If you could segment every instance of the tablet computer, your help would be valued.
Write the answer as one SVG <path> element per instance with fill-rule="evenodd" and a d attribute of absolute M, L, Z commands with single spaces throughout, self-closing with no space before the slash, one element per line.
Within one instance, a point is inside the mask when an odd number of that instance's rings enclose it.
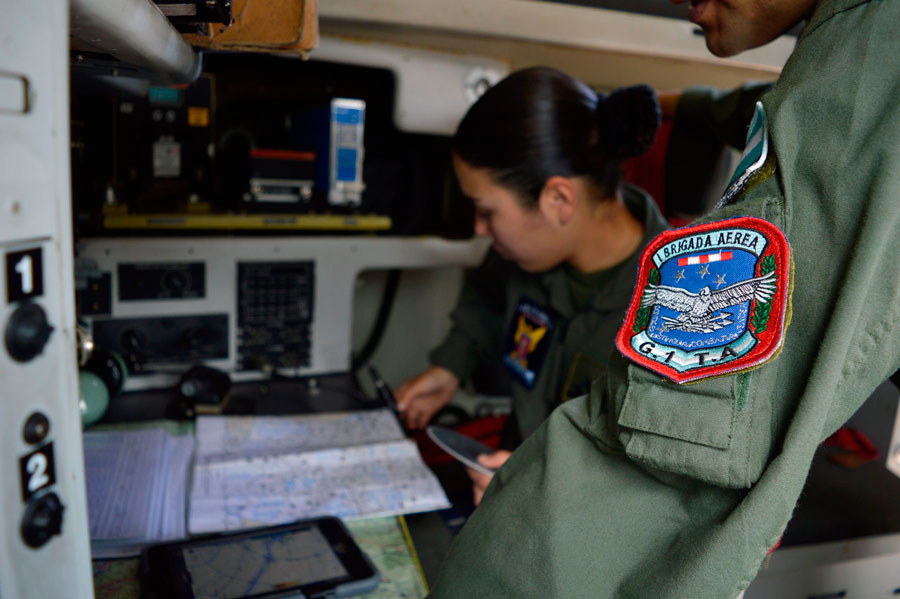
<path fill-rule="evenodd" d="M 291 524 L 213 535 L 158 545 L 145 549 L 141 558 L 142 585 L 147 597 L 158 599 L 315 598 L 346 597 L 372 591 L 379 583 L 379 574 L 367 556 L 358 547 L 341 521 L 333 516 L 295 522 Z"/>
<path fill-rule="evenodd" d="M 480 454 L 493 454 L 496 450 L 490 447 L 451 429 L 438 426 L 432 425 L 426 427 L 427 434 L 438 446 L 468 467 L 492 477 L 497 470 L 482 465 L 476 460 Z"/>

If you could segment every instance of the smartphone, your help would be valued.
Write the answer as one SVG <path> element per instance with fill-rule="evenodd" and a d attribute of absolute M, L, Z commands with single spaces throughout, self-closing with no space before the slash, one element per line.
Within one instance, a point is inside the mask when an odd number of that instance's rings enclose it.
<path fill-rule="evenodd" d="M 352 538 L 341 520 L 335 517 L 324 517 L 294 522 L 290 524 L 207 536 L 149 547 L 142 552 L 141 561 L 142 586 L 147 597 L 158 599 L 317 598 L 339 598 L 366 593 L 377 587 L 380 577 L 373 564 Z"/>

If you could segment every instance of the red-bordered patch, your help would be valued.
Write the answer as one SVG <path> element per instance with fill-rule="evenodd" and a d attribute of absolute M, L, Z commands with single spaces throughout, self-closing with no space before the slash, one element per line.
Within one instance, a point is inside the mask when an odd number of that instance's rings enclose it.
<path fill-rule="evenodd" d="M 758 367 L 776 355 L 781 347 L 789 313 L 792 268 L 790 247 L 783 233 L 772 223 L 753 217 L 741 217 L 664 232 L 655 238 L 642 253 L 636 289 L 624 323 L 617 336 L 617 348 L 628 358 L 679 383 L 737 372 Z"/>

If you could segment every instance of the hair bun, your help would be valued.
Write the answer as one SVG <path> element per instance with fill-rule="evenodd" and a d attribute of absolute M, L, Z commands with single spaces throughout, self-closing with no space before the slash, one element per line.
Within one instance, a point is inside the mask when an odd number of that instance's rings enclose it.
<path fill-rule="evenodd" d="M 655 91 L 647 85 L 638 85 L 630 87 L 618 89 L 609 94 L 598 106 L 598 118 L 602 135 L 602 142 L 610 153 L 620 158 L 625 158 L 642 155 L 648 151 L 652 146 L 661 121 L 661 112 Z"/>

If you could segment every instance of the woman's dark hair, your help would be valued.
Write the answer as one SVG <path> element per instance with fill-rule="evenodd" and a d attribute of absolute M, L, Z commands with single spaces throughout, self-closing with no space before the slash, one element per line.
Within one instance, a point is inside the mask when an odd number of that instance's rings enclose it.
<path fill-rule="evenodd" d="M 606 96 L 597 93 L 576 79 L 552 68 L 536 67 L 514 72 L 491 88 L 468 110 L 452 141 L 452 152 L 470 166 L 488 169 L 496 182 L 516 192 L 527 206 L 535 205 L 546 180 L 553 176 L 587 176 L 605 195 L 614 195 L 621 183 L 621 163 L 626 158 L 643 154 L 651 147 L 660 123 L 660 111 L 654 90 L 644 85 L 619 89 Z"/>

